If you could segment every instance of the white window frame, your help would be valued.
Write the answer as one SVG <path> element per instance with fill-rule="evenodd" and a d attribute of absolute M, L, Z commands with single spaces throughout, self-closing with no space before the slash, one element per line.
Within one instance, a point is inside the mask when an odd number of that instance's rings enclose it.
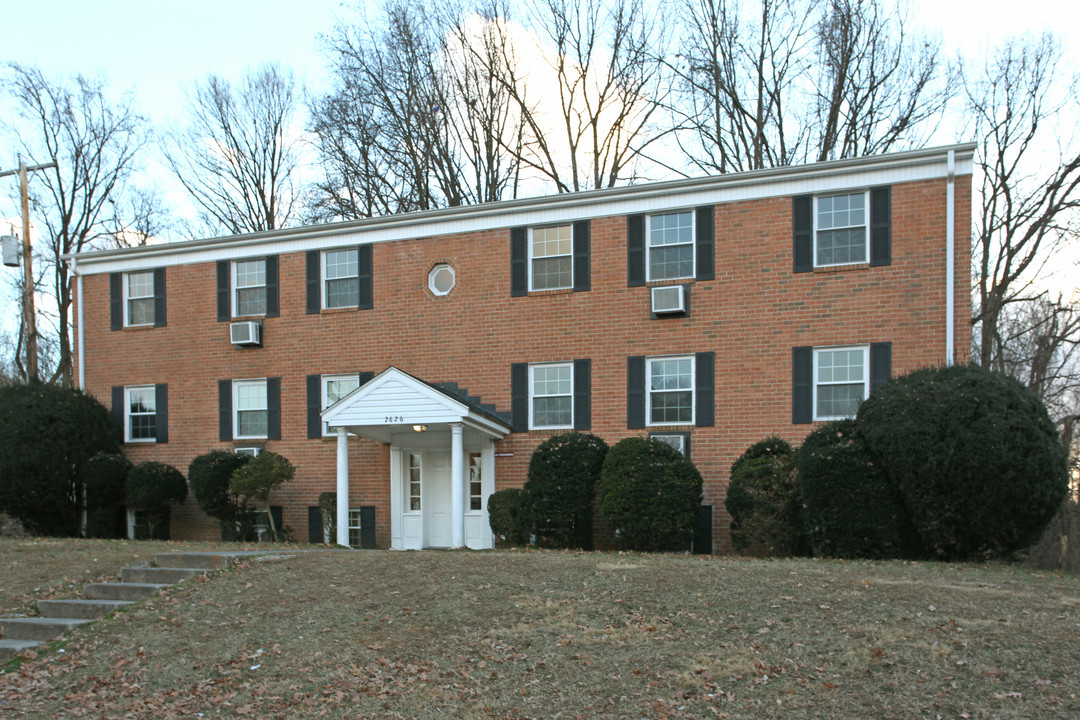
<path fill-rule="evenodd" d="M 269 419 L 268 410 L 268 401 L 267 380 L 264 378 L 256 379 L 234 380 L 232 384 L 232 407 L 233 435 L 234 439 L 267 439 L 269 434 L 257 435 L 242 435 L 239 431 L 239 392 L 240 387 L 245 386 L 261 386 L 263 390 L 263 406 L 262 411 L 267 413 L 267 419 Z M 259 408 L 248 408 L 245 410 L 254 411 L 260 410 Z"/>
<path fill-rule="evenodd" d="M 157 443 L 157 435 L 156 418 L 158 411 L 156 407 L 156 385 L 141 385 L 139 386 L 126 386 L 124 389 L 124 430 L 126 443 Z M 153 438 L 132 438 L 132 417 L 136 415 L 138 416 L 151 415 L 155 416 L 155 432 Z M 131 395 L 132 391 L 143 391 L 148 389 L 152 394 L 154 406 L 154 411 L 147 413 L 131 413 Z"/>
<path fill-rule="evenodd" d="M 232 317 L 256 317 L 265 316 L 265 302 L 263 312 L 252 315 L 240 315 L 238 311 L 238 292 L 242 289 L 250 289 L 262 287 L 265 292 L 266 286 L 266 258 L 246 258 L 230 261 L 231 290 L 231 301 Z M 263 262 L 263 285 L 246 285 L 241 288 L 238 284 L 238 265 L 243 262 Z"/>
<path fill-rule="evenodd" d="M 411 514 L 422 513 L 424 505 L 423 490 L 423 474 L 424 458 L 420 452 L 410 452 L 405 454 L 405 480 L 403 484 L 404 498 L 403 512 Z M 414 496 L 412 490 L 415 482 L 417 492 Z M 413 470 L 416 470 L 416 481 L 413 480 Z M 415 497 L 416 507 L 412 508 L 412 501 Z"/>
<path fill-rule="evenodd" d="M 529 430 L 574 429 L 574 362 L 555 362 L 553 363 L 544 363 L 530 364 L 528 377 L 529 419 Z M 570 420 L 569 424 L 547 425 L 534 425 L 534 398 L 537 397 L 534 392 L 534 382 L 535 370 L 541 368 L 552 368 L 554 367 L 565 367 L 569 369 L 570 377 Z M 558 395 L 543 395 L 539 397 L 564 397 L 563 393 Z"/>
<path fill-rule="evenodd" d="M 241 447 L 236 447 L 234 450 L 235 454 L 248 456 L 254 458 L 258 456 L 262 452 L 263 448 L 260 446 L 245 446 Z"/>
<path fill-rule="evenodd" d="M 541 292 L 557 290 L 573 289 L 574 285 L 573 249 L 574 245 L 573 228 L 573 223 L 561 223 L 557 224 L 538 226 L 534 228 L 530 227 L 528 230 L 527 257 L 529 292 Z M 569 228 L 570 232 L 570 252 L 564 255 L 556 255 L 546 256 L 541 259 L 547 259 L 559 257 L 568 257 L 570 261 L 570 283 L 563 286 L 543 288 L 534 288 L 534 258 L 535 230 L 545 230 L 564 227 Z"/>
<path fill-rule="evenodd" d="M 467 454 L 468 463 L 467 467 L 468 471 L 468 477 L 466 478 L 467 488 L 467 497 L 465 513 L 479 513 L 485 511 L 484 498 L 483 458 L 482 453 L 473 451 Z M 473 494 L 472 487 L 474 482 L 478 483 L 480 489 L 478 494 Z M 472 507 L 474 499 L 478 501 L 479 506 L 477 509 Z M 475 481 L 473 476 L 474 470 L 477 475 Z M 474 458 L 476 462 L 474 465 Z"/>
<path fill-rule="evenodd" d="M 323 309 L 340 309 L 355 308 L 359 306 L 359 251 L 356 247 L 351 248 L 346 247 L 320 251 L 321 304 Z M 327 284 L 332 280 L 345 280 L 352 279 L 356 280 L 357 294 L 357 303 L 348 305 L 329 306 L 328 301 Z M 337 278 L 329 278 L 327 271 L 327 255 L 332 252 L 353 252 L 356 256 L 356 261 L 357 271 L 356 275 Z"/>
<path fill-rule="evenodd" d="M 153 302 L 155 297 L 154 270 L 124 273 L 122 285 L 123 297 L 123 322 L 125 327 L 142 327 L 154 325 L 154 316 L 156 309 Z M 149 299 L 153 308 L 150 321 L 146 323 L 132 323 L 130 315 L 130 301 L 135 300 L 144 300 Z M 149 275 L 150 279 L 150 291 L 149 295 L 141 296 L 132 296 L 130 292 L 130 281 L 131 277 L 136 275 Z"/>
<path fill-rule="evenodd" d="M 348 521 L 348 533 L 349 547 L 360 547 L 362 539 L 361 508 L 349 508 L 347 517 Z M 352 543 L 354 530 L 356 542 Z"/>
<path fill-rule="evenodd" d="M 863 345 L 826 346 L 813 348 L 812 405 L 812 416 L 814 421 L 829 421 L 849 418 L 855 416 L 824 416 L 818 415 L 819 363 L 819 354 L 823 352 L 862 350 L 863 358 L 863 401 L 869 396 L 870 386 L 870 361 L 869 357 L 870 347 L 867 343 Z M 830 382 L 826 385 L 845 385 L 856 384 L 851 382 Z"/>
<path fill-rule="evenodd" d="M 696 227 L 696 212 L 692 209 L 678 209 L 646 215 L 645 239 L 646 255 L 646 274 L 647 282 L 659 281 L 692 279 L 696 278 L 696 240 L 697 236 Z M 671 278 L 652 278 L 652 265 L 651 260 L 653 247 L 651 243 L 652 233 L 652 221 L 654 217 L 660 217 L 670 215 L 685 214 L 689 214 L 691 219 L 691 239 L 689 243 L 691 250 L 692 267 L 690 274 Z M 671 245 L 657 247 L 673 247 Z"/>
<path fill-rule="evenodd" d="M 814 267 L 834 267 L 838 266 L 868 264 L 870 257 L 870 195 L 869 190 L 829 193 L 813 196 L 813 245 L 812 250 Z M 864 198 L 864 260 L 835 263 L 818 263 L 818 238 L 819 200 L 825 198 L 848 196 L 862 194 Z M 834 230 L 839 228 L 830 228 Z"/>
<path fill-rule="evenodd" d="M 321 410 L 324 411 L 329 408 L 328 386 L 330 382 L 339 381 L 356 380 L 357 388 L 360 386 L 359 377 L 359 373 L 345 373 L 347 374 L 325 375 L 321 375 Z M 336 431 L 330 431 L 326 422 L 322 422 L 322 433 L 323 437 L 329 437 L 336 436 Z"/>
<path fill-rule="evenodd" d="M 664 443 L 672 447 L 685 456 L 687 455 L 686 450 L 687 433 L 674 432 L 668 433 L 659 432 L 650 434 L 649 438 Z M 672 439 L 678 439 L 678 444 L 682 447 L 677 447 L 669 441 Z"/>
<path fill-rule="evenodd" d="M 646 427 L 691 426 L 695 425 L 697 400 L 696 393 L 696 355 L 680 355 L 678 356 L 659 356 L 646 358 L 645 376 L 646 416 Z M 652 396 L 653 392 L 650 387 L 652 374 L 651 367 L 654 362 L 661 361 L 674 361 L 677 360 L 689 360 L 690 366 L 691 417 L 688 421 L 656 423 L 652 421 Z"/>
<path fill-rule="evenodd" d="M 438 263 L 431 268 L 428 277 L 428 286 L 430 291 L 435 295 L 440 297 L 448 295 L 456 285 L 456 271 L 449 263 Z M 436 276 L 443 271 L 449 271 L 451 280 L 450 286 L 445 292 L 439 290 L 436 286 Z"/>

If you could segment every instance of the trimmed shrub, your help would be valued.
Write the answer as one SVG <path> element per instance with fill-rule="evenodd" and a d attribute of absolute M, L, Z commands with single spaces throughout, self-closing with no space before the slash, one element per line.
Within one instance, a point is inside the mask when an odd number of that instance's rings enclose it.
<path fill-rule="evenodd" d="M 607 525 L 621 546 L 638 551 L 682 551 L 690 548 L 702 499 L 702 477 L 692 462 L 671 446 L 656 440 L 632 437 L 621 440 L 612 447 L 604 461 L 601 476 L 601 503 Z"/>
<path fill-rule="evenodd" d="M 802 523 L 815 555 L 845 558 L 890 558 L 919 556 L 918 540 L 900 494 L 870 459 L 869 453 L 852 420 L 847 419 L 826 424 L 808 435 L 796 455 L 799 485 L 803 502 Z"/>
<path fill-rule="evenodd" d="M 500 543 L 512 546 L 521 545 L 526 541 L 518 517 L 518 510 L 521 494 L 521 489 L 511 488 L 498 491 L 488 497 L 489 524 L 492 531 Z"/>
<path fill-rule="evenodd" d="M 115 538 L 123 537 L 125 528 L 124 514 L 126 479 L 133 465 L 126 457 L 118 453 L 98 453 L 89 459 L 80 470 L 80 478 L 84 487 L 87 516 L 86 536 L 91 537 Z"/>
<path fill-rule="evenodd" d="M 778 437 L 769 437 L 752 445 L 732 464 L 725 506 L 731 518 L 731 535 L 734 548 L 744 554 L 762 556 L 787 556 L 803 553 L 805 544 L 800 515 L 801 500 L 795 467 L 794 452 L 788 442 Z"/>
<path fill-rule="evenodd" d="M 533 453 L 529 463 L 528 478 L 521 492 L 518 514 L 520 525 L 524 533 L 535 535 L 537 543 L 543 547 L 562 548 L 591 548 L 593 503 L 597 484 L 608 446 L 603 440 L 592 434 L 573 432 L 553 436 L 541 443 Z"/>
<path fill-rule="evenodd" d="M 874 460 L 899 491 L 921 540 L 926 549 L 941 559 L 966 559 L 1008 556 L 1038 540 L 1067 492 L 1067 457 L 1052 421 L 1038 398 L 1014 379 L 973 366 L 918 370 L 880 387 L 861 405 L 855 422 Z"/>
<path fill-rule="evenodd" d="M 273 539 L 280 541 L 285 539 L 285 534 L 276 526 L 269 502 L 269 496 L 274 489 L 293 478 L 295 473 L 294 467 L 284 456 L 268 451 L 263 451 L 251 461 L 235 470 L 230 480 L 230 491 L 241 499 L 242 505 L 246 506 L 251 499 L 261 500 L 265 506 Z"/>
<path fill-rule="evenodd" d="M 195 499 L 206 514 L 216 519 L 221 523 L 223 538 L 230 539 L 234 538 L 239 534 L 242 539 L 248 539 L 248 534 L 243 529 L 246 514 L 244 506 L 239 499 L 230 489 L 230 481 L 234 472 L 252 460 L 251 456 L 223 450 L 214 450 L 194 458 L 188 466 L 188 481 Z"/>
<path fill-rule="evenodd" d="M 19 520 L 29 533 L 45 535 L 75 535 L 79 532 L 82 510 L 80 473 L 83 465 L 98 452 L 117 453 L 120 449 L 120 431 L 110 412 L 93 397 L 77 390 L 38 383 L 0 387 L 0 509 Z"/>
<path fill-rule="evenodd" d="M 170 503 L 183 503 L 189 493 L 186 480 L 180 471 L 168 464 L 152 461 L 147 461 L 134 466 L 128 474 L 126 482 L 126 493 L 127 505 L 131 509 L 145 514 L 147 526 L 147 537 L 154 537 L 154 527 L 168 517 Z"/>

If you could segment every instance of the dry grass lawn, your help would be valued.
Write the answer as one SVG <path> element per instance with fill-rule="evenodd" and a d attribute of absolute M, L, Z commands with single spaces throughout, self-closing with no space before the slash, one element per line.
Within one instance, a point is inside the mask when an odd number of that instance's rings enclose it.
<path fill-rule="evenodd" d="M 664 555 L 533 552 L 303 552 L 275 561 L 250 561 L 73 632 L 66 640 L 0 675 L 0 717 L 520 718 L 1062 718 L 1080 718 L 1080 579 L 1018 567 L 793 560 L 770 561 Z M 64 540 L 75 564 L 47 583 L 51 588 L 83 575 L 93 556 L 105 561 L 95 544 Z M 10 558 L 31 559 L 16 541 L 1 541 L 4 603 L 19 605 L 22 590 L 8 588 Z M 115 559 L 150 555 L 151 545 L 118 543 Z"/>

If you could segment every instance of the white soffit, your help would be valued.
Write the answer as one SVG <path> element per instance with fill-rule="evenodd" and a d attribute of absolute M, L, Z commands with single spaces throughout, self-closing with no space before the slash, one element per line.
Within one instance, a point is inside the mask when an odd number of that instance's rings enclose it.
<path fill-rule="evenodd" d="M 583 219 L 644 213 L 687 207 L 815 193 L 826 193 L 871 186 L 947 178 L 949 151 L 955 151 L 957 176 L 972 174 L 974 143 L 925 150 L 755 171 L 498 202 L 254 234 L 76 254 L 80 274 L 94 274 L 239 259 L 445 235 L 560 223 Z"/>

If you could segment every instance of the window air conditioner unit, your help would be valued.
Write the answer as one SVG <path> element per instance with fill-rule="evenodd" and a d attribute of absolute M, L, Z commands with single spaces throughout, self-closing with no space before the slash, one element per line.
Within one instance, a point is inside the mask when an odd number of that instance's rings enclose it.
<path fill-rule="evenodd" d="M 685 287 L 680 285 L 670 285 L 666 286 L 651 287 L 651 309 L 653 314 L 662 315 L 684 314 L 686 310 L 686 296 Z"/>
<path fill-rule="evenodd" d="M 231 322 L 230 329 L 230 335 L 231 343 L 238 346 L 257 346 L 261 345 L 261 323 L 254 321 Z"/>
<path fill-rule="evenodd" d="M 666 435 L 660 434 L 662 435 L 653 435 L 652 438 L 668 445 L 685 455 L 686 451 L 686 437 L 683 435 L 670 434 Z"/>

